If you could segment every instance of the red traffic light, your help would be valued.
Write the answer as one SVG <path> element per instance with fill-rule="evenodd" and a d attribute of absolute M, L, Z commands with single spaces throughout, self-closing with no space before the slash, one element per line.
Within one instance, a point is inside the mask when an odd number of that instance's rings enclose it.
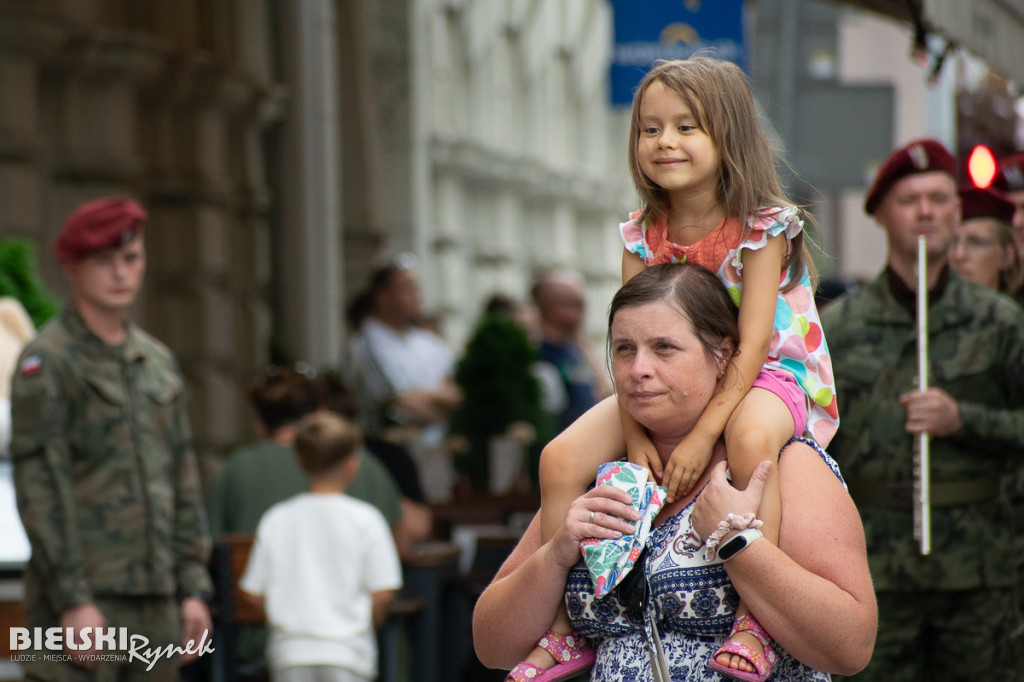
<path fill-rule="evenodd" d="M 968 171 L 971 181 L 976 187 L 984 189 L 990 186 L 994 179 L 996 172 L 996 162 L 994 156 L 989 148 L 984 145 L 976 145 L 972 150 L 968 159 Z"/>

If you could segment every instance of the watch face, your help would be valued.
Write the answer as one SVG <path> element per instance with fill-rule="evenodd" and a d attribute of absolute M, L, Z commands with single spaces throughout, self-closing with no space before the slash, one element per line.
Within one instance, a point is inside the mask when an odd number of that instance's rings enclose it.
<path fill-rule="evenodd" d="M 719 553 L 720 557 L 724 561 L 730 558 L 746 547 L 747 543 L 747 539 L 742 535 L 738 535 L 726 542 L 722 547 Z"/>

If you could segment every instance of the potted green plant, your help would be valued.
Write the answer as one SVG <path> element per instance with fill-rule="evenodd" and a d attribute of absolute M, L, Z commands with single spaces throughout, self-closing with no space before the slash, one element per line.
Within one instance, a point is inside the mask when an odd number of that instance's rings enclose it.
<path fill-rule="evenodd" d="M 530 481 L 536 481 L 540 450 L 550 437 L 553 427 L 541 404 L 541 389 L 532 369 L 538 357 L 525 329 L 502 312 L 492 312 L 484 315 L 475 329 L 457 366 L 455 377 L 464 393 L 463 403 L 451 418 L 451 431 L 461 445 L 455 448 L 455 467 L 459 473 L 467 476 L 474 490 L 502 494 L 510 491 L 520 473 L 525 473 Z"/>

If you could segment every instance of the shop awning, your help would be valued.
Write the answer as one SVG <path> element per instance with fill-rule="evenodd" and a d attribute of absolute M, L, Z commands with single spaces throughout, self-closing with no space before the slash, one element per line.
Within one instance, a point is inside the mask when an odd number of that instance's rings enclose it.
<path fill-rule="evenodd" d="M 860 7 L 914 24 L 923 19 L 925 29 L 941 33 L 964 49 L 985 60 L 991 68 L 1019 84 L 1024 86 L 1024 0 L 836 0 L 842 4 Z"/>

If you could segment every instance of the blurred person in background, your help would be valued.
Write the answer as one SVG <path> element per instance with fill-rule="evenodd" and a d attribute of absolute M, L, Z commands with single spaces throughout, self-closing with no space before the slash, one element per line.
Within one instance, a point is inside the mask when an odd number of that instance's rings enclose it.
<path fill-rule="evenodd" d="M 369 460 L 358 457 L 362 438 L 355 424 L 335 413 L 323 411 L 305 416 L 295 427 L 294 447 L 299 464 L 309 487 L 270 508 L 261 519 L 244 574 L 238 584 L 257 608 L 265 608 L 270 629 L 266 652 L 273 682 L 372 682 L 378 673 L 378 653 L 375 632 L 384 623 L 396 591 L 402 586 L 402 570 L 387 523 L 377 508 L 347 494 L 361 464 Z"/>
<path fill-rule="evenodd" d="M 600 400 L 612 394 L 606 371 L 586 340 L 584 327 L 586 304 L 583 278 L 576 272 L 566 269 L 552 269 L 541 273 L 536 279 L 531 291 L 540 319 L 540 339 L 539 350 L 540 360 L 554 366 L 560 375 L 568 402 L 557 418 L 556 432 L 562 431 Z"/>
<path fill-rule="evenodd" d="M 433 531 L 433 515 L 426 501 L 416 465 L 409 452 L 402 446 L 377 437 L 364 435 L 362 440 L 365 453 L 375 460 L 369 466 L 376 471 L 381 464 L 390 478 L 386 485 L 389 498 L 392 480 L 400 494 L 401 515 L 399 521 L 391 526 L 401 558 L 412 556 L 415 544 L 430 537 Z M 358 415 L 353 397 L 336 372 L 325 371 L 317 374 L 316 379 L 320 408 L 355 422 Z M 350 488 L 348 493 L 372 501 L 362 490 L 370 482 L 370 478 L 358 475 Z M 372 479 L 384 481 L 384 475 L 375 475 Z"/>
<path fill-rule="evenodd" d="M 331 406 L 338 400 L 334 395 L 325 395 L 321 378 L 310 366 L 301 363 L 295 367 L 270 366 L 254 378 L 246 392 L 255 413 L 254 427 L 259 440 L 234 451 L 208 491 L 207 504 L 212 534 L 215 539 L 226 533 L 254 534 L 262 517 L 272 506 L 306 490 L 307 483 L 296 458 L 293 446 L 298 422 L 308 415 Z M 406 519 L 403 497 L 396 483 L 384 465 L 361 445 L 355 457 L 360 460 L 358 472 L 346 491 L 351 497 L 370 503 L 379 510 L 389 525 L 401 555 L 410 554 L 414 542 L 423 537 L 423 532 L 408 531 L 409 527 L 430 529 L 429 519 L 425 522 L 414 516 Z M 236 645 L 237 660 L 249 671 L 265 670 L 266 629 L 262 627 L 246 626 L 239 629 Z"/>
<path fill-rule="evenodd" d="M 1000 160 L 997 165 L 997 172 L 993 182 L 992 187 L 1003 194 L 1014 206 L 1015 210 L 1011 221 L 1019 249 L 1024 254 L 1024 151 L 1019 151 Z"/>
<path fill-rule="evenodd" d="M 1011 222 L 1018 252 L 1024 257 L 1024 151 L 1019 151 L 1000 160 L 997 165 L 997 172 L 991 187 L 999 192 L 1014 205 L 1014 212 Z M 1015 291 L 1014 298 L 1024 306 L 1024 283 Z"/>
<path fill-rule="evenodd" d="M 336 409 L 344 399 L 337 397 L 337 391 L 345 391 L 335 380 L 325 378 L 303 362 L 293 367 L 270 366 L 256 376 L 246 391 L 255 413 L 254 428 L 258 436 L 257 442 L 239 448 L 232 454 L 207 493 L 207 505 L 213 538 L 225 533 L 253 534 L 261 517 L 269 507 L 305 489 L 306 483 L 294 454 L 295 424 L 305 416 L 319 410 L 336 411 L 349 418 L 352 411 Z M 403 532 L 403 493 L 395 478 L 381 460 L 361 442 L 359 458 L 369 460 L 361 463 L 359 472 L 349 488 L 349 494 L 372 504 L 379 509 L 396 534 L 396 543 L 404 555 L 422 534 L 410 539 Z"/>
<path fill-rule="evenodd" d="M 12 297 L 0 297 L 0 455 L 7 455 L 10 438 L 10 395 L 11 381 L 20 354 L 25 344 L 34 336 L 35 332 L 31 319 L 19 301 Z"/>
<path fill-rule="evenodd" d="M 148 217 L 144 208 L 131 198 L 105 197 L 82 204 L 67 217 L 55 244 L 55 253 L 71 286 L 71 302 L 25 346 L 16 368 L 11 391 L 13 437 L 11 445 L 18 508 L 31 545 L 31 557 L 25 573 L 25 621 L 28 628 L 62 628 L 66 661 L 40 655 L 25 664 L 26 678 L 38 680 L 140 679 L 177 680 L 177 665 L 197 656 L 212 628 L 207 602 L 212 585 L 207 571 L 210 543 L 188 418 L 184 380 L 172 352 L 133 323 L 128 313 L 142 287 L 146 262 L 143 232 Z M 159 655 L 152 670 L 135 656 L 124 662 L 98 660 L 97 629 L 114 627 L 148 639 L 150 648 L 193 645 L 185 655 Z M 91 633 L 88 647 L 81 636 Z"/>
<path fill-rule="evenodd" d="M 29 541 L 19 520 L 12 478 L 9 447 L 11 435 L 10 410 L 10 398 L 11 378 L 16 367 L 19 355 L 24 346 L 36 333 L 31 319 L 22 304 L 14 297 L 0 295 L 0 538 L 4 538 L 0 550 L 0 562 L 21 563 L 29 558 Z"/>
<path fill-rule="evenodd" d="M 1015 209 L 1013 204 L 994 191 L 973 187 L 960 188 L 961 210 L 961 222 L 955 229 L 950 252 L 950 266 L 962 278 L 1011 296 L 1017 292 L 1021 284 L 1021 259 L 1011 223 Z"/>
<path fill-rule="evenodd" d="M 405 445 L 413 456 L 428 502 L 442 502 L 449 498 L 454 478 L 452 463 L 443 445 L 450 414 L 461 404 L 462 394 L 454 380 L 454 358 L 442 339 L 434 333 L 423 328 L 422 294 L 419 277 L 412 256 L 402 255 L 377 270 L 371 278 L 369 290 L 373 303 L 359 330 L 350 340 L 343 372 L 344 381 L 356 399 L 360 426 L 367 437 L 376 436 Z"/>
<path fill-rule="evenodd" d="M 864 523 L 871 572 L 879 607 L 878 637 L 870 665 L 854 679 L 887 681 L 1011 679 L 1020 678 L 1021 613 L 1016 606 L 1021 584 L 1021 517 L 1012 493 L 1024 463 L 1024 312 L 1008 298 L 959 277 L 949 266 L 950 249 L 960 216 L 955 157 L 937 140 L 916 140 L 889 155 L 866 196 L 865 210 L 886 234 L 887 266 L 874 280 L 828 306 L 821 316 L 831 346 L 842 425 L 829 447 L 841 470 Z M 923 555 L 915 533 L 914 491 L 916 438 L 923 433 L 930 434 L 930 552 Z M 929 386 L 922 391 L 917 380 L 917 255 L 920 236 L 925 236 L 927 255 Z"/>

